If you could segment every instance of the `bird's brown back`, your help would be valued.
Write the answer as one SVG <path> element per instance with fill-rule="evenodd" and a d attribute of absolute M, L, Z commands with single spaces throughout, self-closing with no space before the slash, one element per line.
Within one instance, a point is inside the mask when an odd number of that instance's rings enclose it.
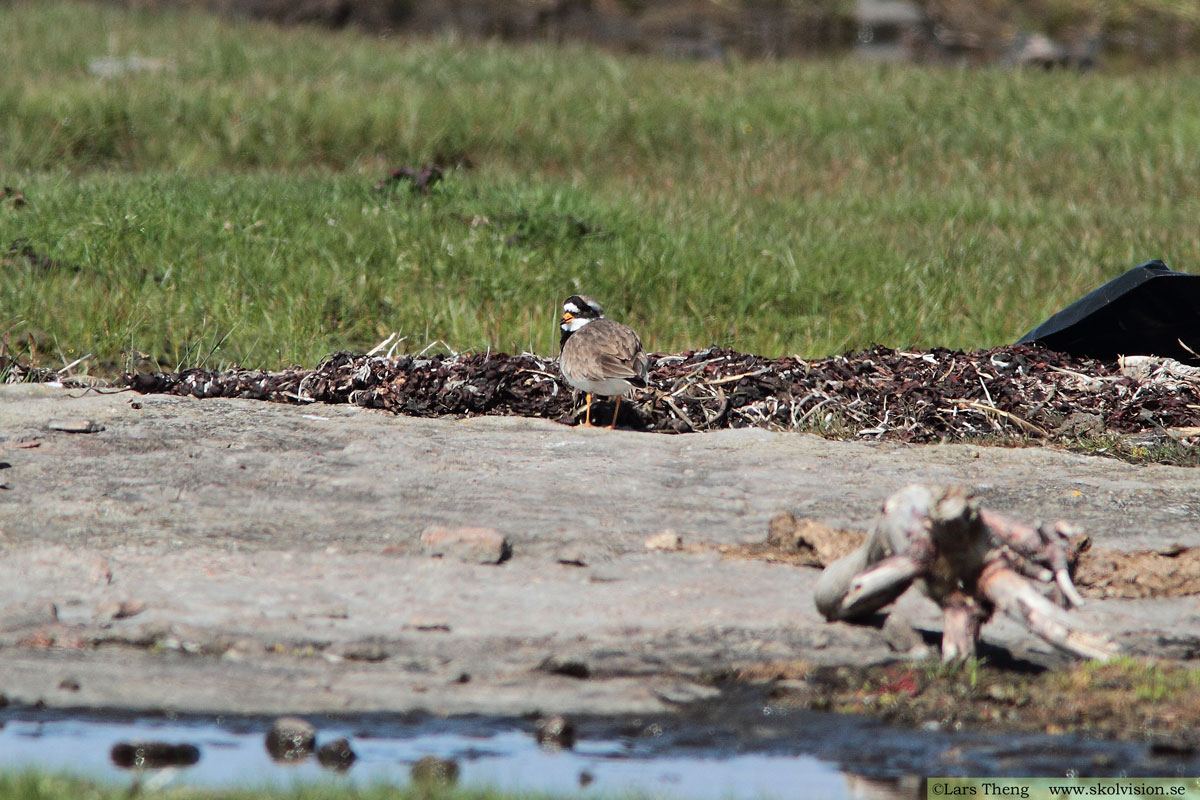
<path fill-rule="evenodd" d="M 588 324 L 570 336 L 563 348 L 562 359 L 565 369 L 583 378 L 598 381 L 612 378 L 639 379 L 644 382 L 648 374 L 648 361 L 637 333 L 627 326 L 602 317 Z"/>

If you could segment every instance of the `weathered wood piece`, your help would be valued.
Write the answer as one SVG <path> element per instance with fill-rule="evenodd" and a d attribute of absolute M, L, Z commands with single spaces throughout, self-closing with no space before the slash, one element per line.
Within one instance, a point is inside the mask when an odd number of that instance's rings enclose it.
<path fill-rule="evenodd" d="M 1056 647 L 1084 658 L 1105 659 L 1115 654 L 1116 647 L 1108 638 L 1077 629 L 1062 609 L 1084 604 L 1069 575 L 1070 536 L 1077 531 L 1066 521 L 1035 528 L 979 507 L 978 500 L 961 488 L 909 485 L 889 497 L 870 536 L 858 550 L 831 563 L 821 575 L 813 595 L 818 609 L 829 620 L 859 620 L 881 610 L 915 584 L 944 610 L 943 660 L 973 658 L 982 625 L 998 609 L 1026 626 L 1029 630 Z M 1058 605 L 1046 598 L 1038 583 L 1053 591 Z"/>

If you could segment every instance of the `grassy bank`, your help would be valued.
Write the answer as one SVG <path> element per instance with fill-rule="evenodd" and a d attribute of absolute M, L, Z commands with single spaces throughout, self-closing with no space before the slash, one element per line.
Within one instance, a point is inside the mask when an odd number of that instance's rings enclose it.
<path fill-rule="evenodd" d="M 127 785 L 110 784 L 52 774 L 29 771 L 0 773 L 0 800 L 124 800 L 133 796 L 150 800 L 289 800 L 550 800 L 550 795 L 503 793 L 486 790 L 455 789 L 436 785 L 415 784 L 401 788 L 382 786 L 368 788 L 352 788 L 339 781 L 331 781 L 327 784 L 299 785 L 287 790 L 221 789 L 206 789 L 182 787 L 151 788 L 144 783 L 132 789 Z"/>
<path fill-rule="evenodd" d="M 591 293 L 662 351 L 721 344 L 759 353 L 816 356 L 867 345 L 980 347 L 1012 341 L 1059 307 L 1139 261 L 1158 256 L 1187 271 L 1200 257 L 1196 199 L 1200 192 L 1200 91 L 1189 67 L 1121 75 L 886 67 L 853 63 L 689 63 L 614 56 L 591 50 L 382 40 L 363 35 L 229 23 L 192 15 L 147 15 L 91 4 L 0 5 L 0 44 L 11 65 L 0 77 L 0 177 L 28 202 L 0 199 L 0 327 L 10 350 L 50 366 L 92 353 L 101 372 L 136 364 L 274 367 L 315 361 L 336 348 L 364 349 L 397 330 L 412 350 L 441 339 L 456 349 L 555 350 L 557 305 L 572 291 Z M 445 179 L 424 196 L 400 184 L 378 192 L 373 187 L 391 168 L 432 161 L 448 166 Z M 135 54 L 150 68 L 101 77 L 88 68 L 123 70 Z"/>
<path fill-rule="evenodd" d="M 1122 656 L 1105 663 L 1096 661 L 1080 662 L 1062 669 L 1036 673 L 996 667 L 975 660 L 953 665 L 932 661 L 865 667 L 816 667 L 800 663 L 755 665 L 741 674 L 742 680 L 757 681 L 791 678 L 789 684 L 772 695 L 777 703 L 815 710 L 876 716 L 892 724 L 954 729 L 1065 734 L 1157 745 L 1157 755 L 1195 752 L 1197 737 L 1190 722 L 1200 704 L 1200 671 L 1184 662 L 1158 661 Z"/>

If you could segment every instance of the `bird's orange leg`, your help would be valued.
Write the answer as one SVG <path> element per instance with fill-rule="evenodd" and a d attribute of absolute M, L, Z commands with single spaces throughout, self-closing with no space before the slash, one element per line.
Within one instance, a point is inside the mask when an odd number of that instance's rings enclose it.
<path fill-rule="evenodd" d="M 591 427 L 592 425 L 590 421 L 590 412 L 592 401 L 592 394 L 588 392 L 587 397 L 587 401 L 585 419 L 585 427 Z"/>
<path fill-rule="evenodd" d="M 618 419 L 621 396 L 617 395 L 616 402 L 612 423 L 608 427 L 610 430 L 615 428 Z"/>

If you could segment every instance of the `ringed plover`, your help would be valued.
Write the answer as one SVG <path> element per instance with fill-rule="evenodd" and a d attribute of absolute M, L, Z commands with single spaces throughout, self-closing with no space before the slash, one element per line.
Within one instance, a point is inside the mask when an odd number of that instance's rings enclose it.
<path fill-rule="evenodd" d="M 634 387 L 646 387 L 648 375 L 648 361 L 637 333 L 629 327 L 605 318 L 601 305 L 589 296 L 573 295 L 563 303 L 560 327 L 560 369 L 565 380 L 573 387 L 588 394 L 585 425 L 591 426 L 590 413 L 593 393 L 617 398 L 610 429 L 615 428 L 621 397 Z"/>

